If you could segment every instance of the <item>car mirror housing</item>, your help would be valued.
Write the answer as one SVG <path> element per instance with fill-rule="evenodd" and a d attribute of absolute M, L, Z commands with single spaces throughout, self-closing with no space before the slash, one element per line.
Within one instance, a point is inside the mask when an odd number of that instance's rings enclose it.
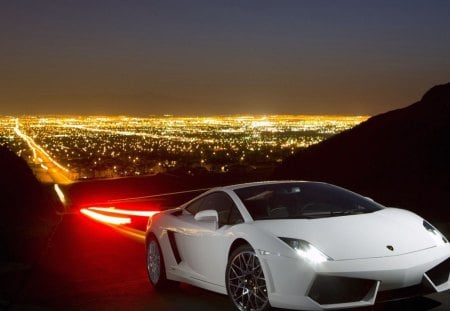
<path fill-rule="evenodd" d="M 195 214 L 194 218 L 198 221 L 213 222 L 218 222 L 218 214 L 216 210 L 204 210 Z"/>

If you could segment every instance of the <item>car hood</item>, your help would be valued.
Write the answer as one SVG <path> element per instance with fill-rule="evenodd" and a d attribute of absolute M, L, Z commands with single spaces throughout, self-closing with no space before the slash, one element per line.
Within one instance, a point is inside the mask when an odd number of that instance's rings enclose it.
<path fill-rule="evenodd" d="M 404 210 L 392 208 L 387 208 L 373 213 L 315 219 L 300 219 L 255 221 L 254 225 L 267 232 L 277 237 L 284 237 L 301 239 L 310 243 L 335 260 L 359 259 L 381 257 L 396 256 L 434 247 L 435 245 L 430 235 L 423 226 L 423 219 L 415 214 Z"/>

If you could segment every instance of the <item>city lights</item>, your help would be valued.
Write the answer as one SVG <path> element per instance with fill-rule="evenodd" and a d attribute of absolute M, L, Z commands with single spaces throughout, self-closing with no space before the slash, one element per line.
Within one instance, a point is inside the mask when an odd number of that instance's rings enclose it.
<path fill-rule="evenodd" d="M 340 132 L 351 128 L 366 120 L 368 116 L 320 116 L 274 115 L 262 116 L 240 115 L 236 116 L 202 117 L 180 117 L 170 116 L 139 118 L 120 116 L 54 116 L 4 117 L 0 118 L 0 144 L 4 144 L 31 163 L 48 167 L 49 163 L 53 165 L 72 180 L 87 178 L 101 178 L 148 175 L 163 172 L 175 172 L 189 174 L 208 171 L 225 172 L 275 166 L 288 156 L 303 148 L 316 144 Z"/>

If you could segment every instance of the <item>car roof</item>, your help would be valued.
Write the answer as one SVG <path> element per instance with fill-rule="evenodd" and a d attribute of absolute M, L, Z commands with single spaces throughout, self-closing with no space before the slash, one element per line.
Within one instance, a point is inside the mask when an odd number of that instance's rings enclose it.
<path fill-rule="evenodd" d="M 271 180 L 267 181 L 262 181 L 245 183 L 229 185 L 228 186 L 218 187 L 210 190 L 235 190 L 248 187 L 263 185 L 279 184 L 294 183 L 308 183 L 308 181 L 296 180 Z"/>

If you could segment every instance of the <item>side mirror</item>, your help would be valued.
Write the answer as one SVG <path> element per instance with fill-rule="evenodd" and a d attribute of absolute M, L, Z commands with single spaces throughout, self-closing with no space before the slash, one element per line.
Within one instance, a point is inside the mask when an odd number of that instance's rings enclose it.
<path fill-rule="evenodd" d="M 213 222 L 218 223 L 218 214 L 216 210 L 204 210 L 195 214 L 194 219 L 198 221 Z"/>

